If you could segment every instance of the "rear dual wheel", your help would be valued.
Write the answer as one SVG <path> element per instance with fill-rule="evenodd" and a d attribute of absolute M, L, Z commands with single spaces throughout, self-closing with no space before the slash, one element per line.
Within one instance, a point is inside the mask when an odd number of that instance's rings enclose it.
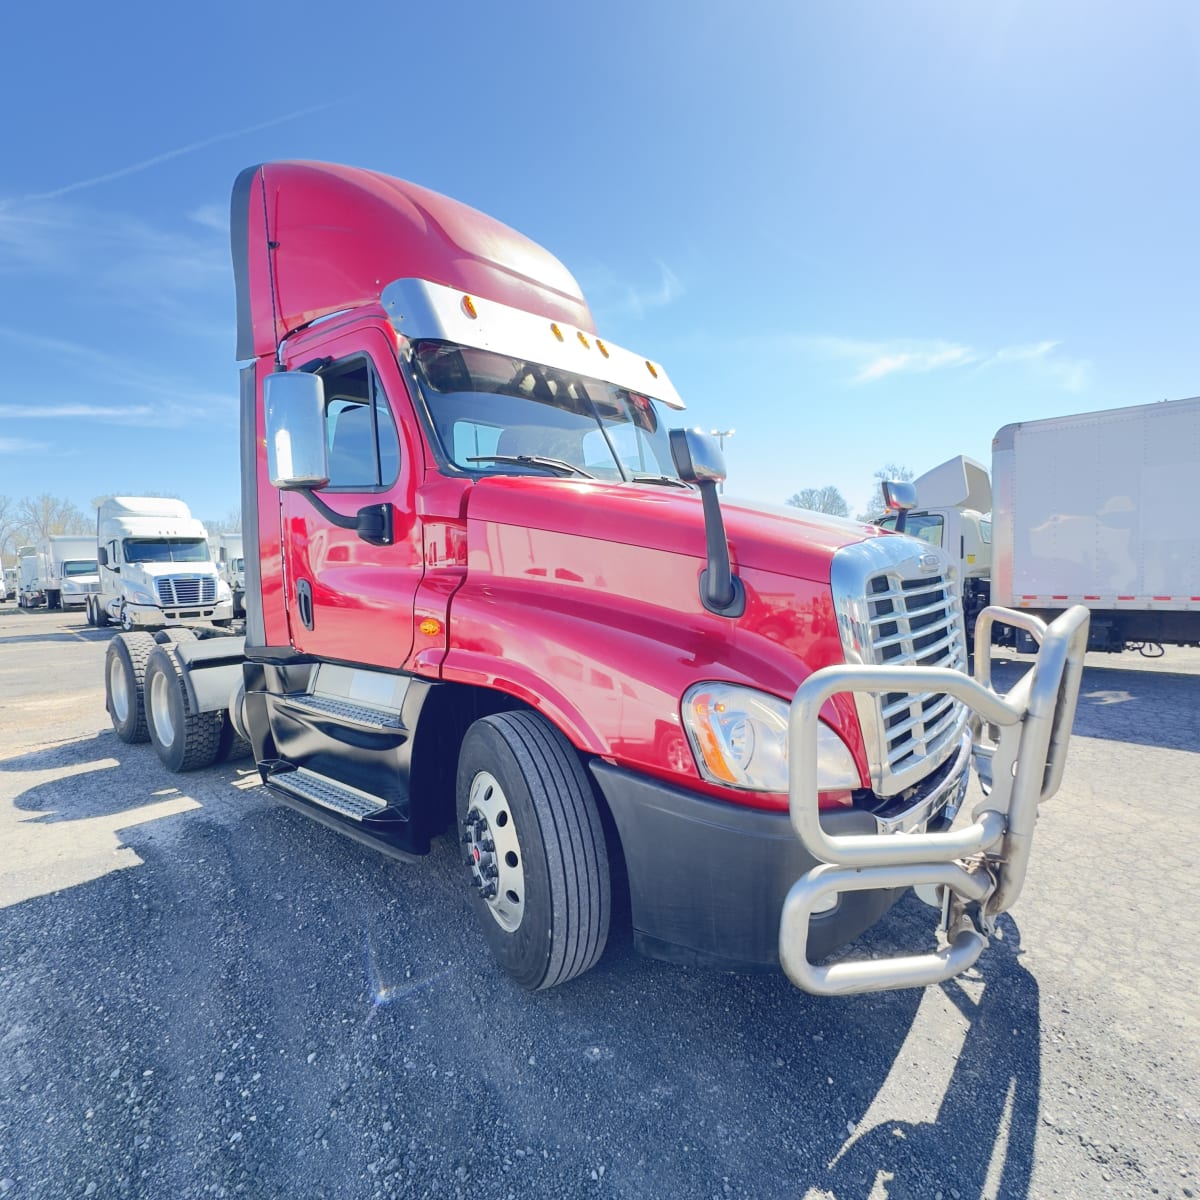
<path fill-rule="evenodd" d="M 486 942 L 495 958 L 520 986 L 532 990 L 554 987 L 586 971 L 598 961 L 607 939 L 611 905 L 609 870 L 603 830 L 589 780 L 574 748 L 554 726 L 535 713 L 509 712 L 482 718 L 469 728 L 460 751 L 457 784 L 458 820 L 474 893 L 472 901 Z"/>
<path fill-rule="evenodd" d="M 189 771 L 213 765 L 224 748 L 228 753 L 229 745 L 222 745 L 226 720 L 224 711 L 192 712 L 185 683 L 172 645 L 156 645 L 149 655 L 145 673 L 144 687 L 149 738 L 162 762 L 172 771 Z"/>

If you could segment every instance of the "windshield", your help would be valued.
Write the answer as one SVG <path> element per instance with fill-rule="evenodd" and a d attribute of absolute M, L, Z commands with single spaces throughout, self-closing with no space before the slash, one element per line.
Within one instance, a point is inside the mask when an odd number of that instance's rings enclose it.
<path fill-rule="evenodd" d="M 96 559 L 90 560 L 68 560 L 63 563 L 62 574 L 67 577 L 94 575 L 98 573 L 98 569 Z"/>
<path fill-rule="evenodd" d="M 412 365 L 445 458 L 464 471 L 494 473 L 535 472 L 613 480 L 679 480 L 671 459 L 667 430 L 659 422 L 657 401 L 608 383 L 497 353 L 441 341 L 423 340 L 413 343 Z"/>
<path fill-rule="evenodd" d="M 209 552 L 206 540 L 202 538 L 127 538 L 123 543 L 125 562 L 130 563 L 184 562 L 209 562 Z"/>

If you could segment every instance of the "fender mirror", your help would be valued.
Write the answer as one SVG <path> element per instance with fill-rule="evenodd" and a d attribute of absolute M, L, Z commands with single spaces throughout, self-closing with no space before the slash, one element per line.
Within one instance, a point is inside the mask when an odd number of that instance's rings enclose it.
<path fill-rule="evenodd" d="M 296 371 L 272 373 L 264 381 L 264 405 L 269 478 L 273 486 L 283 490 L 321 488 L 329 482 L 326 448 L 323 381 L 317 375 Z"/>
<path fill-rule="evenodd" d="M 917 504 L 917 496 L 914 484 L 910 482 L 885 480 L 881 484 L 884 505 L 889 511 L 897 513 L 895 530 L 901 533 L 905 531 L 907 512 Z"/>

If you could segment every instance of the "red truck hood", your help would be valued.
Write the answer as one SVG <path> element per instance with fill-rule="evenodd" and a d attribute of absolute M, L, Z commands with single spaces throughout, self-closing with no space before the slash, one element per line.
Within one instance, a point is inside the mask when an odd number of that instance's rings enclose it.
<path fill-rule="evenodd" d="M 556 532 L 613 543 L 650 548 L 699 560 L 705 559 L 705 529 L 699 493 L 671 487 L 593 484 L 564 479 L 495 476 L 481 480 L 472 491 L 469 514 L 473 519 Z M 735 570 L 753 569 L 828 584 L 831 557 L 840 548 L 884 533 L 876 527 L 787 507 L 760 505 L 732 500 L 721 504 Z"/>
<path fill-rule="evenodd" d="M 841 547 L 885 534 L 872 527 L 791 510 L 730 503 L 723 506 L 733 563 L 746 591 L 745 612 L 735 620 L 713 614 L 702 605 L 698 581 L 705 562 L 705 529 L 700 495 L 680 488 L 583 482 L 564 478 L 493 475 L 470 487 L 467 503 L 467 569 L 454 595 L 448 647 L 443 666 L 444 678 L 500 688 L 547 712 L 585 751 L 704 790 L 680 724 L 679 701 L 689 686 L 706 678 L 766 690 L 786 700 L 813 671 L 845 660 L 830 584 L 831 559 Z M 822 715 L 845 739 L 865 779 L 865 758 L 852 697 L 839 695 L 827 703 Z M 779 807 L 786 799 L 747 793 L 740 802 Z"/>

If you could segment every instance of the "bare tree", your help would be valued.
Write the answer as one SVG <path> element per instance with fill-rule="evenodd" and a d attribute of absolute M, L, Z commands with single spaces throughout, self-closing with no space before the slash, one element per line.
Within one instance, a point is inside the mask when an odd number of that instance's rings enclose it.
<path fill-rule="evenodd" d="M 242 526 L 240 509 L 231 509 L 221 518 L 203 520 L 204 527 L 210 535 L 240 533 Z"/>
<path fill-rule="evenodd" d="M 18 504 L 16 510 L 16 521 L 20 536 L 24 542 L 33 543 L 48 536 L 60 534 L 86 534 L 92 530 L 93 524 L 72 501 L 43 494 L 35 498 L 24 498 Z"/>
<path fill-rule="evenodd" d="M 0 558 L 8 559 L 14 557 L 18 544 L 18 536 L 16 508 L 10 497 L 0 494 Z"/>
<path fill-rule="evenodd" d="M 818 488 L 806 488 L 792 495 L 785 503 L 790 506 L 835 516 L 844 517 L 849 516 L 849 506 L 837 488 L 831 485 Z"/>
<path fill-rule="evenodd" d="M 873 522 L 886 514 L 886 509 L 883 503 L 881 486 L 883 482 L 890 481 L 908 482 L 914 478 L 914 472 L 908 467 L 892 463 L 887 463 L 875 472 L 873 478 L 873 488 L 870 502 L 866 511 L 858 515 L 857 519 L 866 522 Z"/>

